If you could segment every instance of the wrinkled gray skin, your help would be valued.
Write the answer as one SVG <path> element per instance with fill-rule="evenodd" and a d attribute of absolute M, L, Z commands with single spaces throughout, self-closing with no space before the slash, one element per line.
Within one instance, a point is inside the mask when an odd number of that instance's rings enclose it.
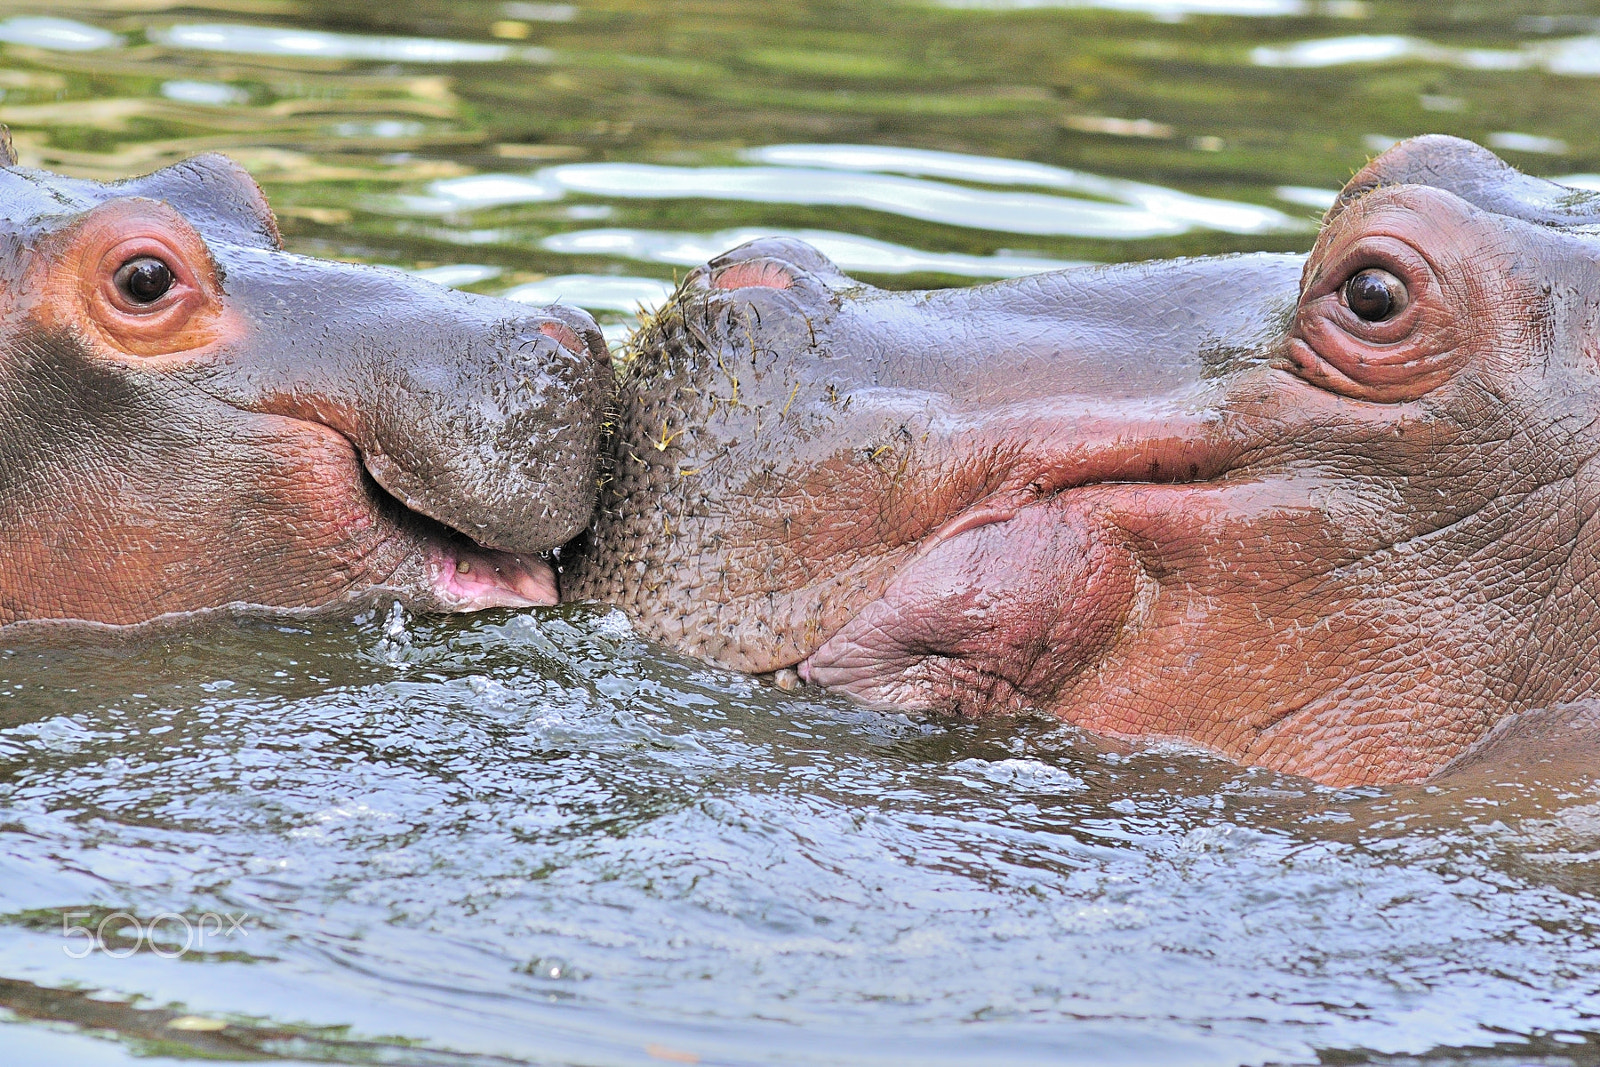
<path fill-rule="evenodd" d="M 592 510 L 603 409 L 612 389 L 608 353 L 592 318 L 572 308 L 541 309 L 457 292 L 391 270 L 319 261 L 282 251 L 274 219 L 255 183 L 234 163 L 212 154 L 127 182 L 104 184 L 13 167 L 0 170 L 0 623 L 67 619 L 119 624 L 233 604 L 310 610 L 390 592 L 427 611 L 554 602 L 554 575 L 543 557 L 583 527 Z M 180 277 L 161 298 L 144 305 L 119 288 L 117 270 L 139 256 L 161 258 Z"/>
<path fill-rule="evenodd" d="M 1600 198 L 1520 175 L 1470 142 L 1430 136 L 1398 145 L 1352 178 L 1309 255 L 1250 255 L 1077 270 L 962 290 L 894 294 L 855 282 L 806 245 L 774 239 L 745 246 L 694 272 L 620 365 L 618 418 L 595 522 L 563 555 L 563 598 L 618 603 L 650 637 L 740 670 L 790 672 L 874 705 L 977 714 L 1030 707 L 1105 734 L 1180 738 L 1237 759 L 1341 784 L 1425 778 L 1524 717 L 1571 705 L 1600 690 L 1600 326 Z M 1356 312 L 1351 281 L 1366 272 L 1393 300 L 1377 319 Z"/>

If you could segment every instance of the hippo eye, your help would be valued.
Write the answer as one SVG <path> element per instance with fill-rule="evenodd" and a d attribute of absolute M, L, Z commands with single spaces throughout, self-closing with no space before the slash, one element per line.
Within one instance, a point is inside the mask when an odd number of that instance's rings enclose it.
<path fill-rule="evenodd" d="M 1408 301 L 1408 295 L 1403 282 L 1393 274 L 1378 268 L 1360 270 L 1345 283 L 1345 302 L 1358 317 L 1369 322 L 1379 322 L 1389 318 L 1403 308 Z"/>
<path fill-rule="evenodd" d="M 169 265 L 159 259 L 148 256 L 140 256 L 120 266 L 113 278 L 120 292 L 132 302 L 138 304 L 151 304 L 170 291 L 174 281 L 174 275 Z"/>

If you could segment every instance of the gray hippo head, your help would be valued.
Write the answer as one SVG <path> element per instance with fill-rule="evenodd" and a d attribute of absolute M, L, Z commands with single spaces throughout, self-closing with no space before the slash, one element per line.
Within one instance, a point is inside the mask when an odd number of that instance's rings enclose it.
<path fill-rule="evenodd" d="M 11 166 L 0 169 L 0 624 L 59 618 L 121 624 L 231 604 L 297 609 L 322 607 L 385 590 L 427 610 L 554 602 L 554 576 L 544 556 L 586 524 L 594 501 L 597 446 L 612 379 L 605 344 L 587 314 L 558 306 L 533 313 L 520 305 L 456 292 L 390 270 L 319 261 L 283 252 L 272 212 L 249 175 L 224 157 L 209 154 L 135 180 L 104 185 Z"/>
<path fill-rule="evenodd" d="M 1437 771 L 1515 715 L 1600 695 L 1600 196 L 1525 177 L 1469 142 L 1430 136 L 1402 144 L 1366 166 L 1342 192 L 1309 256 L 1261 254 L 1084 269 L 959 290 L 896 294 L 857 283 L 798 242 L 757 241 L 698 269 L 635 344 L 623 367 L 608 479 L 592 528 L 564 559 L 563 596 L 621 604 L 648 635 L 729 666 L 759 672 L 783 670 L 873 704 L 974 714 L 1033 707 L 1104 734 L 1182 738 L 1237 759 L 1341 783 L 1407 780 Z"/>

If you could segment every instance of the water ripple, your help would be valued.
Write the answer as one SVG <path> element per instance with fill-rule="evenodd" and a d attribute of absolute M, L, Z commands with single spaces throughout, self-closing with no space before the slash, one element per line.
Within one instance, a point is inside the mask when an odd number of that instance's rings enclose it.
<path fill-rule="evenodd" d="M 1030 235 L 1125 239 L 1173 236 L 1199 229 L 1238 234 L 1300 232 L 1310 226 L 1273 208 L 1194 196 L 1165 188 L 1018 161 L 952 154 L 846 145 L 776 147 L 752 151 L 752 158 L 807 158 L 809 166 L 686 167 L 636 163 L 587 163 L 549 167 L 532 175 L 486 174 L 434 182 L 425 197 L 411 197 L 402 205 L 409 211 L 447 213 L 553 200 L 567 193 L 625 199 L 693 199 L 862 208 L 950 226 Z M 894 170 L 943 175 L 971 181 L 1045 186 L 1106 198 L 1099 200 L 1029 192 L 989 190 L 886 173 Z"/>
<path fill-rule="evenodd" d="M 657 279 L 610 275 L 572 274 L 551 277 L 517 286 L 502 294 L 507 299 L 542 306 L 558 303 L 566 303 L 593 311 L 616 311 L 633 312 L 642 308 L 649 310 L 664 304 L 675 287 L 670 283 Z"/>
<path fill-rule="evenodd" d="M 297 28 L 217 23 L 183 24 L 149 31 L 150 39 L 168 47 L 252 55 L 410 63 L 497 63 L 517 58 L 537 62 L 548 62 L 553 56 L 547 49 L 500 44 L 415 37 L 393 37 L 344 34 Z"/>
<path fill-rule="evenodd" d="M 1303 41 L 1284 46 L 1258 46 L 1251 51 L 1252 62 L 1263 67 L 1313 68 L 1375 63 L 1422 62 L 1482 71 L 1513 71 L 1540 70 L 1559 75 L 1600 77 L 1600 36 L 1584 36 L 1552 41 L 1526 43 L 1515 49 L 1465 48 L 1441 45 L 1419 38 L 1400 35 L 1353 35 Z"/>
<path fill-rule="evenodd" d="M 1033 186 L 1056 189 L 1127 204 L 1156 214 L 1204 228 L 1233 233 L 1293 232 L 1303 227 L 1271 208 L 1187 194 L 1161 186 L 1115 178 L 1030 161 L 892 146 L 839 144 L 785 144 L 747 150 L 743 156 L 753 162 L 865 172 L 898 173 L 985 184 Z"/>
<path fill-rule="evenodd" d="M 120 36 L 110 31 L 63 18 L 44 16 L 18 16 L 0 22 L 0 41 L 55 51 L 73 52 L 98 50 L 120 46 L 123 42 Z"/>
<path fill-rule="evenodd" d="M 1148 15 L 1161 21 L 1175 22 L 1191 16 L 1302 17 L 1319 14 L 1332 17 L 1361 18 L 1367 15 L 1367 5 L 1358 0 L 1204 0 L 931 0 L 935 6 L 952 9 L 1000 12 L 1009 12 L 1051 9 L 1094 9 Z"/>
<path fill-rule="evenodd" d="M 811 244 L 845 271 L 890 274 L 930 272 L 977 278 L 1008 278 L 1086 265 L 1084 261 L 1063 260 L 1003 253 L 987 256 L 930 252 L 851 234 L 824 230 L 738 229 L 702 234 L 608 228 L 560 233 L 543 239 L 539 246 L 549 252 L 571 255 L 602 255 L 681 266 L 696 266 L 730 249 L 759 238 L 781 236 L 797 238 Z"/>

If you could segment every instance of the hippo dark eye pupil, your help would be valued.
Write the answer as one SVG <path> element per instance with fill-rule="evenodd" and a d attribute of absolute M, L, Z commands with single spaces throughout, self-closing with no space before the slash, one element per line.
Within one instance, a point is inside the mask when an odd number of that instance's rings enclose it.
<path fill-rule="evenodd" d="M 151 304 L 167 293 L 172 286 L 174 278 L 170 267 L 159 259 L 147 256 L 133 259 L 118 269 L 115 278 L 118 288 L 130 301 L 140 304 Z"/>
<path fill-rule="evenodd" d="M 1371 322 L 1378 322 L 1387 319 L 1403 305 L 1405 294 L 1403 284 L 1395 275 L 1380 269 L 1372 268 L 1358 272 L 1345 283 L 1345 295 L 1348 306 L 1361 319 Z"/>

